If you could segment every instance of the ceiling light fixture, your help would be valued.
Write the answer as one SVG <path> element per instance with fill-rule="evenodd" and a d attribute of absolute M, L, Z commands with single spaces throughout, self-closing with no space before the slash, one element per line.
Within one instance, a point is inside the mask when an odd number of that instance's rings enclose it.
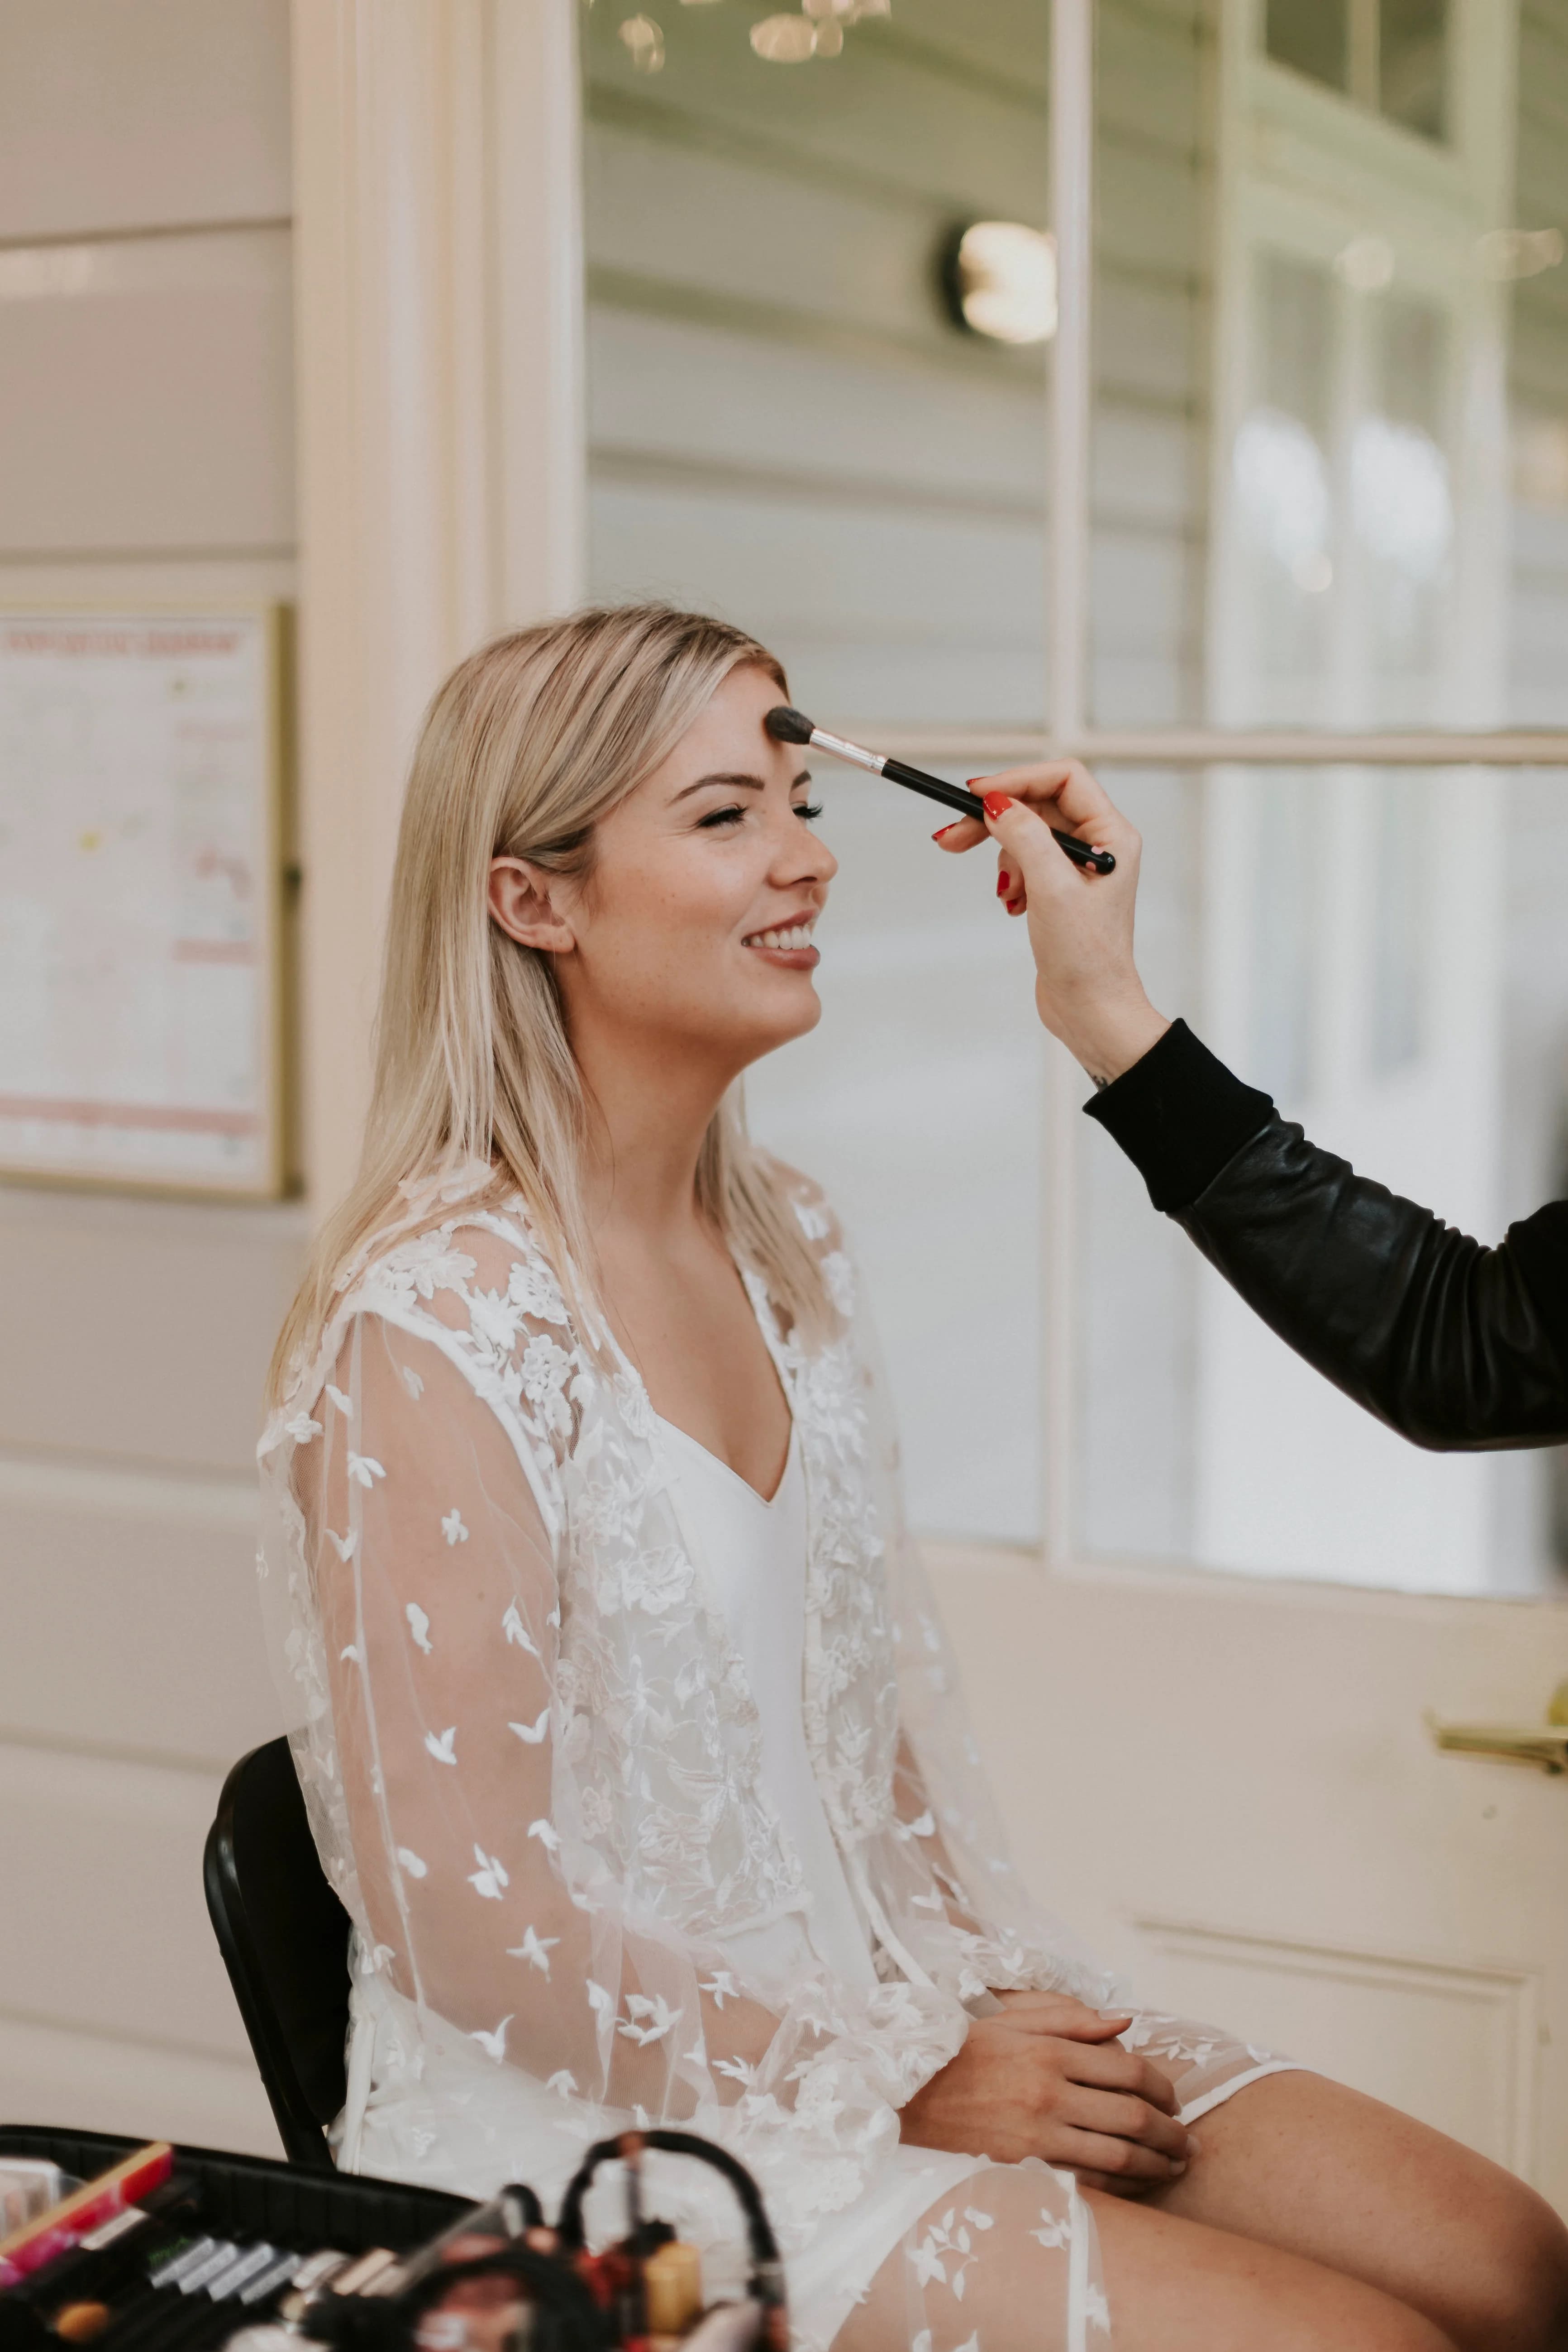
<path fill-rule="evenodd" d="M 750 41 L 754 53 L 765 62 L 794 64 L 837 57 L 843 52 L 845 30 L 868 18 L 890 16 L 890 0 L 803 0 L 799 13 L 779 14 L 762 19 L 751 27 Z"/>
<path fill-rule="evenodd" d="M 1058 314 L 1056 249 L 1052 236 L 1021 222 L 989 220 L 973 223 L 954 232 L 945 243 L 941 260 L 942 285 L 950 314 L 959 327 L 986 338 L 1018 346 L 1035 345 L 1048 341 L 1056 331 Z"/>
<path fill-rule="evenodd" d="M 802 0 L 798 13 L 780 13 L 763 18 L 751 26 L 750 42 L 753 51 L 764 63 L 802 64 L 816 58 L 829 59 L 843 54 L 846 30 L 867 19 L 891 16 L 891 0 Z M 656 19 L 640 13 L 621 20 L 617 37 L 628 51 L 634 69 L 647 74 L 661 72 L 667 60 L 664 30 Z M 713 5 L 713 0 L 680 0 L 683 6 Z"/>

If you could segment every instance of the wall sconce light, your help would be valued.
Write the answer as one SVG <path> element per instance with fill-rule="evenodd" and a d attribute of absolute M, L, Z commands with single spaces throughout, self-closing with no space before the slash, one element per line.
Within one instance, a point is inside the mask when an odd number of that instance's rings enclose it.
<path fill-rule="evenodd" d="M 941 281 L 946 306 L 953 322 L 964 331 L 1013 345 L 1025 346 L 1047 341 L 1055 334 L 1058 314 L 1055 240 L 1047 234 L 1018 222 L 990 220 L 972 223 L 952 233 L 941 255 Z"/>

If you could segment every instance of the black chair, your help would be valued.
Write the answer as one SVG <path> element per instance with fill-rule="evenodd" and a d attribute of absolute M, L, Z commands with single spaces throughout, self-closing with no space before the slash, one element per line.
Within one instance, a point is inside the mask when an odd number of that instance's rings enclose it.
<path fill-rule="evenodd" d="M 293 2162 L 330 2173 L 334 2167 L 322 2132 L 344 2104 L 350 1983 L 348 1962 L 349 1916 L 321 1871 L 288 1741 L 280 1737 L 242 1757 L 227 1775 L 204 1852 L 204 1880 L 209 1915 L 287 2155 Z"/>

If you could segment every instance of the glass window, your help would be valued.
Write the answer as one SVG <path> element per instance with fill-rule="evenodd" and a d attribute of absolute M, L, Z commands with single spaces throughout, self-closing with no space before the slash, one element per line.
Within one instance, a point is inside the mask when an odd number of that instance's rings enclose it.
<path fill-rule="evenodd" d="M 1448 734 L 1568 721 L 1568 1 L 1096 0 L 1089 467 L 1049 512 L 1047 365 L 1058 297 L 1047 216 L 1049 0 L 816 0 L 776 11 L 601 4 L 584 14 L 594 590 L 707 604 L 752 626 L 789 664 L 794 699 L 832 726 L 963 779 L 1047 742 L 1050 526 L 1089 499 L 1088 562 L 1053 576 L 1087 622 L 1089 725 L 1118 738 L 1110 782 L 1145 835 L 1140 943 L 1153 993 L 1326 1144 L 1488 1236 L 1568 1182 L 1568 791 L 1558 773 L 1446 764 Z M 876 1297 L 906 1441 L 913 1517 L 928 1532 L 1029 1542 L 1047 1525 L 1079 1552 L 1453 1591 L 1543 1591 L 1568 1559 L 1568 1473 L 1543 1454 L 1439 1460 L 1401 1444 L 1307 1370 L 1229 1295 L 1057 1078 L 1032 1011 L 1024 939 L 995 910 L 988 855 L 955 866 L 928 843 L 940 814 L 861 776 L 824 770 L 825 828 L 843 863 L 824 939 L 822 1028 L 752 1076 L 753 1128 L 824 1177 L 846 1211 Z M 1197 766 L 1183 730 L 1308 730 L 1288 757 Z M 1333 751 L 1332 735 L 1419 731 L 1393 765 Z M 1055 1494 L 1040 1493 L 1042 1461 L 1068 1465 Z"/>
<path fill-rule="evenodd" d="M 1439 141 L 1447 134 L 1448 14 L 1447 0 L 1266 0 L 1264 47 L 1268 58 L 1426 138 Z"/>
<path fill-rule="evenodd" d="M 1568 967 L 1561 916 L 1568 882 L 1568 775 L 1460 769 L 1383 772 L 1340 768 L 1153 777 L 1106 772 L 1145 835 L 1143 952 L 1152 991 L 1321 1143 L 1470 1231 L 1489 1237 L 1568 1187 Z M 1087 1120 L 1077 1139 L 1079 1214 L 1075 1543 L 1088 1555 L 1188 1560 L 1232 1570 L 1453 1592 L 1560 1591 L 1565 1559 L 1564 1473 L 1552 1454 L 1434 1457 L 1387 1432 L 1295 1359 L 1202 1262 L 1170 1222 L 1152 1217 L 1142 1183 L 1107 1137 Z"/>
<path fill-rule="evenodd" d="M 1381 0 L 1378 26 L 1378 104 L 1384 115 L 1428 138 L 1438 141 L 1446 136 L 1447 107 L 1447 0 Z"/>
<path fill-rule="evenodd" d="M 1268 57 L 1330 88 L 1345 91 L 1350 86 L 1350 0 L 1267 0 L 1266 43 Z"/>
<path fill-rule="evenodd" d="M 872 10 L 841 34 L 838 51 L 792 63 L 759 56 L 748 34 L 804 16 L 759 20 L 728 7 L 668 6 L 655 16 L 604 5 L 584 13 L 591 445 L 591 581 L 595 594 L 668 594 L 742 617 L 786 660 L 801 706 L 885 722 L 1038 724 L 1043 718 L 1044 342 L 1022 347 L 961 329 L 952 318 L 941 275 L 956 228 L 984 219 L 1046 227 L 1046 10 L 1042 0 L 899 0 L 896 20 Z"/>

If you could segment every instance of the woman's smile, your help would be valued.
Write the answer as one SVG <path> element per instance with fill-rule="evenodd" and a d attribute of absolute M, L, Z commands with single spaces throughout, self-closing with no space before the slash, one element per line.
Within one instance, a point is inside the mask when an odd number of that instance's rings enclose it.
<path fill-rule="evenodd" d="M 782 923 L 748 934 L 742 941 L 743 948 L 784 969 L 810 971 L 820 962 L 820 952 L 812 942 L 812 935 L 818 911 L 815 907 L 792 916 Z"/>

